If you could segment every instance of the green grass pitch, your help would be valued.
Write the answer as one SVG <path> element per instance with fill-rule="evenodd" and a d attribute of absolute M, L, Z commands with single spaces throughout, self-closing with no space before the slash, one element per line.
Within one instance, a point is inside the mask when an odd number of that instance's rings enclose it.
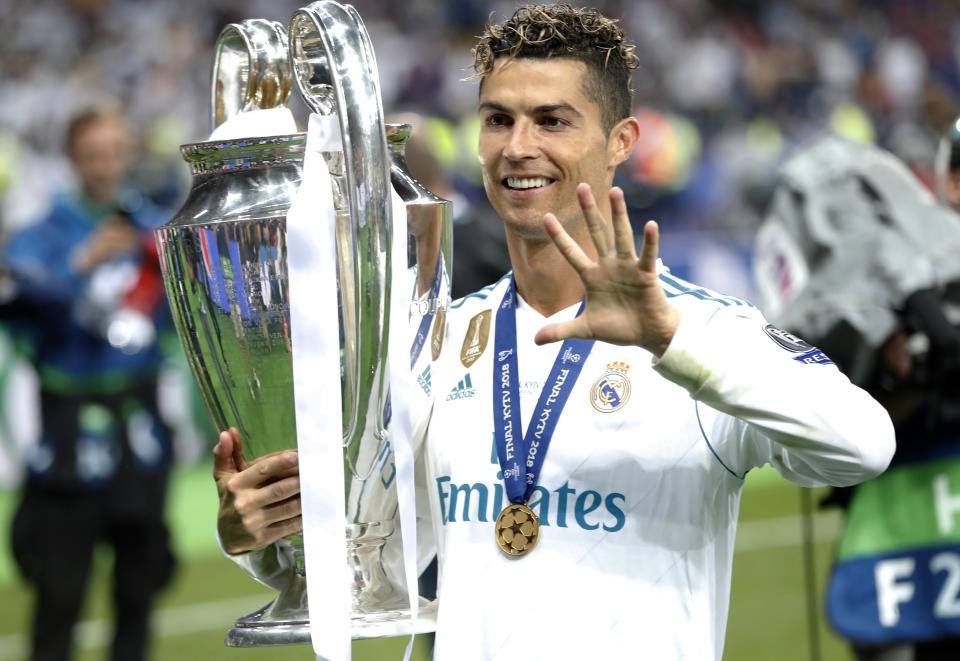
<path fill-rule="evenodd" d="M 216 499 L 208 464 L 176 471 L 171 491 L 170 520 L 181 565 L 174 582 L 161 596 L 155 615 L 151 658 L 158 661 L 172 659 L 215 661 L 276 661 L 314 659 L 308 646 L 232 650 L 223 645 L 223 635 L 234 619 L 270 601 L 271 592 L 252 581 L 218 552 L 213 535 Z M 724 657 L 725 661 L 806 661 L 810 659 L 800 526 L 801 489 L 781 479 L 770 468 L 751 472 L 745 485 L 734 565 L 731 605 Z M 8 531 L 15 494 L 0 492 L 0 527 L 3 531 L 0 553 L 0 661 L 25 659 L 32 602 L 10 562 Z M 110 635 L 109 556 L 99 555 L 91 591 L 77 631 L 76 661 L 92 661 L 106 658 Z M 820 660 L 850 661 L 845 643 L 831 632 L 823 620 L 823 590 L 840 526 L 839 514 L 832 512 L 815 515 L 815 550 Z M 355 641 L 353 653 L 354 660 L 401 659 L 406 638 Z M 429 659 L 428 641 L 418 638 L 412 657 L 417 661 Z M 638 658 L 642 658 L 642 641 L 638 641 Z"/>

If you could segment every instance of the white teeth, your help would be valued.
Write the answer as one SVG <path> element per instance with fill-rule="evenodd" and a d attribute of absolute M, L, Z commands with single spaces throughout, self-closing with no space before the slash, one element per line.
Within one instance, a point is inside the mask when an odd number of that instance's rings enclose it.
<path fill-rule="evenodd" d="M 516 189 L 527 189 L 545 186 L 551 181 L 544 177 L 520 178 L 522 177 L 507 177 L 506 182 L 508 187 Z"/>

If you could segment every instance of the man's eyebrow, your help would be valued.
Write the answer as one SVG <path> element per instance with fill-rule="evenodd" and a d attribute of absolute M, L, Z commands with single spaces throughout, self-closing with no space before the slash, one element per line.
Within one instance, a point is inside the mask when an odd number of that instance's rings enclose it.
<path fill-rule="evenodd" d="M 534 114 L 545 114 L 560 111 L 572 113 L 578 116 L 582 116 L 581 112 L 571 105 L 567 103 L 555 103 L 553 104 L 548 104 L 537 106 L 534 110 Z"/>
<path fill-rule="evenodd" d="M 509 113 L 510 111 L 504 106 L 498 103 L 490 101 L 485 101 L 479 104 L 479 110 L 489 110 L 499 112 Z"/>
<path fill-rule="evenodd" d="M 561 102 L 537 106 L 532 109 L 533 114 L 546 114 L 560 111 L 572 113 L 578 116 L 582 116 L 581 112 L 571 105 L 567 103 Z M 513 111 L 506 107 L 496 102 L 490 101 L 485 101 L 479 104 L 479 110 L 487 110 L 511 114 Z"/>

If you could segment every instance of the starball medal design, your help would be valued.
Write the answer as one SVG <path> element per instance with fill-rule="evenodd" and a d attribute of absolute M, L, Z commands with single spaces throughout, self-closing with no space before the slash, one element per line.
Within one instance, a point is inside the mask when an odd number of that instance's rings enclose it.
<path fill-rule="evenodd" d="M 537 515 L 527 506 L 521 503 L 510 503 L 498 516 L 495 523 L 495 536 L 498 545 L 504 553 L 513 556 L 522 556 L 530 552 L 538 543 L 540 526 Z"/>

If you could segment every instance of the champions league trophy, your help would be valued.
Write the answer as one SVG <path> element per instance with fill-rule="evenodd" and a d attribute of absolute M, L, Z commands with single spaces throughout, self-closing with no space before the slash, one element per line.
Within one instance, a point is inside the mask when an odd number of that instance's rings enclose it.
<path fill-rule="evenodd" d="M 340 336 L 344 483 L 346 505 L 344 570 L 351 574 L 351 634 L 356 638 L 410 633 L 408 598 L 396 571 L 386 572 L 381 556 L 386 539 L 396 536 L 397 488 L 382 477 L 389 476 L 387 345 L 390 295 L 409 296 L 412 292 L 389 287 L 390 180 L 407 208 L 409 260 L 419 262 L 409 319 L 393 319 L 394 324 L 411 323 L 422 337 L 431 323 L 441 324 L 449 298 L 451 243 L 450 203 L 429 193 L 407 172 L 402 152 L 409 126 L 384 126 L 373 48 L 354 8 L 323 0 L 295 12 L 287 38 L 280 24 L 253 19 L 226 27 L 217 42 L 212 79 L 213 127 L 243 110 L 267 109 L 285 104 L 294 78 L 307 103 L 319 114 L 339 114 L 343 152 L 323 152 L 331 177 L 335 209 Z M 176 327 L 202 398 L 217 430 L 235 426 L 243 437 L 243 454 L 248 461 L 272 452 L 297 447 L 287 266 L 286 213 L 301 182 L 306 133 L 205 142 L 180 147 L 193 175 L 191 193 L 175 217 L 156 232 L 165 284 Z M 297 567 L 293 581 L 266 607 L 239 619 L 226 635 L 227 646 L 254 646 L 310 642 L 302 534 L 290 538 Z M 422 608 L 420 630 L 432 630 L 429 606 Z"/>

